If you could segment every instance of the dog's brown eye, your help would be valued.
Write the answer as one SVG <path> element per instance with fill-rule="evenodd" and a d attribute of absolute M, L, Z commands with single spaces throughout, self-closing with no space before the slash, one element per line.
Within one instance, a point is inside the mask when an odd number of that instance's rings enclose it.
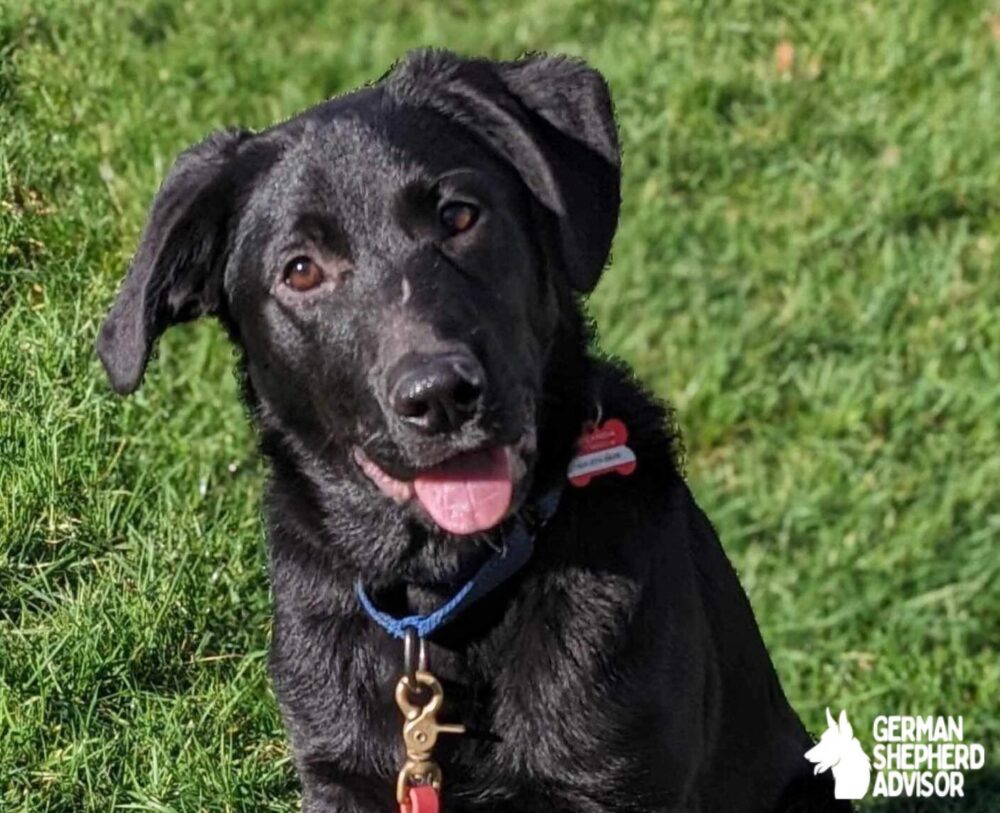
<path fill-rule="evenodd" d="M 452 235 L 467 231 L 474 225 L 478 218 L 478 209 L 470 203 L 447 203 L 441 207 L 439 214 L 442 224 Z"/>
<path fill-rule="evenodd" d="M 305 256 L 299 256 L 290 261 L 285 267 L 283 274 L 283 282 L 295 291 L 303 292 L 313 289 L 323 282 L 324 276 L 322 268 L 310 258 Z"/>

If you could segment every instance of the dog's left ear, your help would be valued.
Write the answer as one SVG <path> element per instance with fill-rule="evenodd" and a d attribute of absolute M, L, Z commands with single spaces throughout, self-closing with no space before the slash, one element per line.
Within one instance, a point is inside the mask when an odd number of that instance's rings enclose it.
<path fill-rule="evenodd" d="M 221 273 L 227 241 L 227 229 L 239 181 L 237 154 L 244 141 L 252 135 L 248 131 L 220 131 L 180 155 L 164 181 L 154 201 L 127 276 L 98 336 L 97 350 L 113 388 L 121 395 L 137 389 L 156 340 L 169 325 L 217 312 L 221 299 Z"/>
<path fill-rule="evenodd" d="M 548 174 L 532 165 L 535 155 L 516 155 L 515 163 L 527 163 L 522 175 L 538 198 L 557 218 L 561 250 L 571 284 L 579 291 L 588 292 L 595 287 L 608 258 L 618 219 L 620 203 L 620 151 L 609 88 L 602 76 L 581 61 L 564 57 L 541 56 L 500 64 L 498 72 L 506 87 L 528 112 Z"/>
<path fill-rule="evenodd" d="M 580 293 L 593 290 L 607 261 L 618 218 L 620 203 L 620 152 L 609 90 L 601 75 L 579 60 L 566 57 L 533 56 L 511 62 L 495 62 L 483 59 L 463 59 L 446 51 L 415 51 L 395 69 L 389 80 L 389 88 L 399 99 L 430 108 L 468 129 L 514 167 L 534 197 L 552 217 L 557 237 L 556 244 L 570 284 Z"/>

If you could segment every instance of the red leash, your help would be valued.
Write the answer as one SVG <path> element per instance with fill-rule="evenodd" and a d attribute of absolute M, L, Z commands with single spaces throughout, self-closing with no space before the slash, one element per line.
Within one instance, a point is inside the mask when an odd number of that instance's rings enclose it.
<path fill-rule="evenodd" d="M 408 801 L 400 803 L 400 813 L 440 813 L 440 802 L 437 790 L 430 785 L 410 786 L 408 792 Z"/>

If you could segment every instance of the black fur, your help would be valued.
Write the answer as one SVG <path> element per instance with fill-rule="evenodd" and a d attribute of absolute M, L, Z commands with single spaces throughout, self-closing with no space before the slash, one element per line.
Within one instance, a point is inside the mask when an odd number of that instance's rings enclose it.
<path fill-rule="evenodd" d="M 353 454 L 359 448 L 400 481 L 457 453 L 492 444 L 516 448 L 515 508 L 526 507 L 564 477 L 577 435 L 596 410 L 626 422 L 639 467 L 631 477 L 605 476 L 583 489 L 567 488 L 526 569 L 433 638 L 432 666 L 446 686 L 446 718 L 467 724 L 470 735 L 444 738 L 438 752 L 445 774 L 446 811 L 705 811 L 840 810 L 825 778 L 814 779 L 803 754 L 812 743 L 782 693 L 746 598 L 712 528 L 679 475 L 669 414 L 619 365 L 593 357 L 577 296 L 594 288 L 608 255 L 619 207 L 619 150 L 607 87 L 599 75 L 576 60 L 538 56 L 506 64 L 426 51 L 410 55 L 378 84 L 318 106 L 268 131 L 220 133 L 180 156 L 157 197 L 130 272 L 101 332 L 98 348 L 114 387 L 123 394 L 137 388 L 157 336 L 170 324 L 202 314 L 216 314 L 242 351 L 246 394 L 272 468 L 267 504 L 275 614 L 271 669 L 310 811 L 390 811 L 403 750 L 393 688 L 401 670 L 401 648 L 361 612 L 352 587 L 360 575 L 386 610 L 423 612 L 441 602 L 496 546 L 508 524 L 470 537 L 449 537 L 418 508 L 390 500 L 360 470 Z M 471 353 L 485 372 L 483 404 L 475 419 L 443 435 L 418 433 L 390 409 L 387 378 L 407 358 L 442 351 Z M 279 278 L 289 259 L 306 253 L 334 272 L 318 290 L 294 293 Z M 478 204 L 480 219 L 467 234 L 442 234 L 436 207 L 449 198 Z"/>

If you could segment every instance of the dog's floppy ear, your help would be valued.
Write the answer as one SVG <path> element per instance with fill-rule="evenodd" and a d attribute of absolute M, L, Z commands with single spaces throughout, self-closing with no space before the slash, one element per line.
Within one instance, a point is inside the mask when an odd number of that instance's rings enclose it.
<path fill-rule="evenodd" d="M 554 219 L 558 250 L 571 286 L 587 293 L 596 285 L 609 253 L 618 218 L 620 201 L 620 153 L 609 90 L 601 75 L 581 61 L 566 57 L 531 56 L 512 62 L 494 62 L 482 59 L 463 59 L 444 51 L 415 51 L 394 70 L 388 81 L 389 92 L 404 103 L 414 103 L 441 113 L 466 128 L 515 169 L 532 194 Z"/>
<path fill-rule="evenodd" d="M 158 191 L 127 276 L 102 327 L 97 342 L 97 350 L 113 387 L 120 394 L 127 394 L 138 388 L 155 341 L 168 326 L 206 314 L 216 313 L 221 302 L 222 268 L 228 241 L 227 233 L 240 178 L 237 156 L 241 144 L 251 136 L 250 132 L 234 130 L 218 132 L 180 155 Z"/>
<path fill-rule="evenodd" d="M 535 195 L 557 218 L 561 252 L 573 287 L 583 292 L 592 291 L 608 258 L 618 219 L 620 202 L 620 152 L 609 89 L 603 77 L 581 61 L 563 57 L 540 56 L 502 64 L 497 69 L 507 88 L 531 114 L 532 123 L 537 126 L 543 156 L 551 174 L 536 173 L 529 160 L 522 173 Z M 517 166 L 526 156 L 515 156 L 514 162 Z"/>

